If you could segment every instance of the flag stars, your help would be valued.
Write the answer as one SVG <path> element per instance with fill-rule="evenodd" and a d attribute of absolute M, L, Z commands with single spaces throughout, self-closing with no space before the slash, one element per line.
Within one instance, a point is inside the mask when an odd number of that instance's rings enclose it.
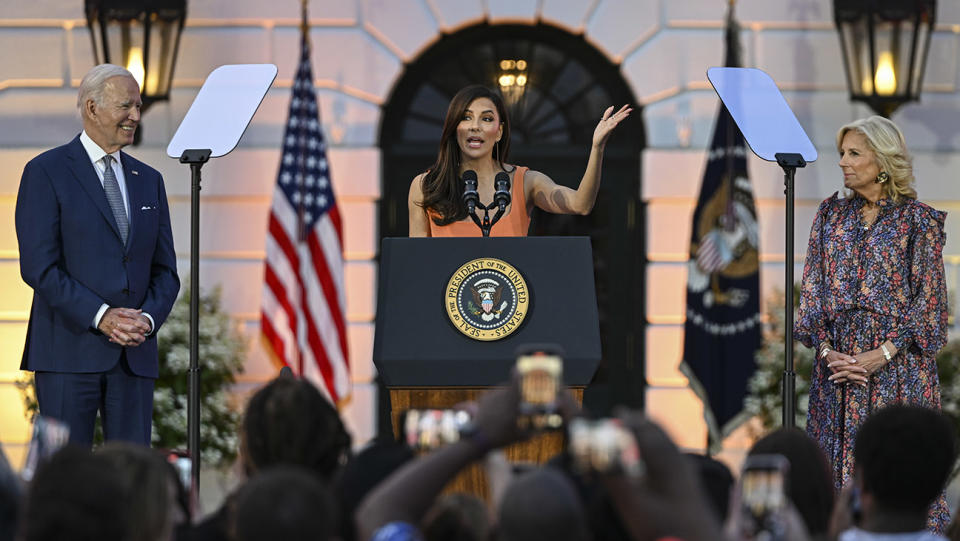
<path fill-rule="evenodd" d="M 292 153 L 285 153 L 283 160 L 285 166 L 289 166 L 293 164 L 295 159 Z"/>
<path fill-rule="evenodd" d="M 305 183 L 307 187 L 312 188 L 316 185 L 316 179 L 313 175 L 307 174 Z"/>
<path fill-rule="evenodd" d="M 291 197 L 291 199 L 295 204 L 299 204 L 300 203 L 302 198 L 300 192 L 294 192 Z"/>
<path fill-rule="evenodd" d="M 287 173 L 286 171 L 282 173 L 280 177 L 281 183 L 285 184 L 289 184 L 293 179 L 292 175 L 288 172 Z"/>
<path fill-rule="evenodd" d="M 325 176 L 321 176 L 319 180 L 318 187 L 323 190 L 327 189 L 329 185 L 329 181 L 327 177 Z"/>
<path fill-rule="evenodd" d="M 318 204 L 322 207 L 326 207 L 327 203 L 328 203 L 328 199 L 325 195 L 321 194 L 318 198 Z"/>
<path fill-rule="evenodd" d="M 317 165 L 317 159 L 313 156 L 312 155 L 307 158 L 306 164 L 308 169 L 314 169 Z"/>

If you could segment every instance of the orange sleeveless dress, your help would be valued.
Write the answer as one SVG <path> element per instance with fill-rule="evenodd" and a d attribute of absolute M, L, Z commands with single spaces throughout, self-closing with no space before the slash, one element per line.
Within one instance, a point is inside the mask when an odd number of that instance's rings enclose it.
<path fill-rule="evenodd" d="M 512 183 L 511 204 L 507 211 L 491 229 L 490 237 L 519 237 L 526 236 L 529 228 L 530 219 L 525 198 L 524 177 L 527 167 L 517 167 Z M 482 232 L 470 217 L 460 221 L 441 226 L 434 223 L 432 218 L 437 215 L 434 211 L 428 209 L 427 214 L 431 237 L 482 237 Z M 476 214 L 483 220 L 483 211 L 478 209 Z M 495 212 L 491 210 L 491 220 Z"/>

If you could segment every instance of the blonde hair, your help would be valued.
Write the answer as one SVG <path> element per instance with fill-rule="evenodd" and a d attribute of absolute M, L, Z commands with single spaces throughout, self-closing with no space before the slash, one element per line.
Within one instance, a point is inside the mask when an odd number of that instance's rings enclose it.
<path fill-rule="evenodd" d="M 912 159 L 907 149 L 904 137 L 900 129 L 889 119 L 879 116 L 872 116 L 867 118 L 859 119 L 841 127 L 837 134 L 836 143 L 838 151 L 841 149 L 843 138 L 849 131 L 854 131 L 863 135 L 870 150 L 874 153 L 877 164 L 881 172 L 886 172 L 890 178 L 883 185 L 885 196 L 896 203 L 902 197 L 913 199 L 917 197 L 916 191 L 913 186 L 915 180 L 912 169 Z"/>

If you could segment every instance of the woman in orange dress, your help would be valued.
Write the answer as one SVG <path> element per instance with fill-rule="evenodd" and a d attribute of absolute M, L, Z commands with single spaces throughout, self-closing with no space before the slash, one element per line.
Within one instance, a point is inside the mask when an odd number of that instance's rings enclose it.
<path fill-rule="evenodd" d="M 491 202 L 494 195 L 494 178 L 498 172 L 506 172 L 511 178 L 511 202 L 502 218 L 491 230 L 491 236 L 526 236 L 532 209 L 534 205 L 550 213 L 587 215 L 594 206 L 599 188 L 604 147 L 614 128 L 631 113 L 632 108 L 625 105 L 615 112 L 613 105 L 605 111 L 595 130 L 586 170 L 576 190 L 557 184 L 545 174 L 506 163 L 510 142 L 510 125 L 503 100 L 497 92 L 480 85 L 472 85 L 460 90 L 451 101 L 442 130 L 440 148 L 437 159 L 430 169 L 413 179 L 408 196 L 409 232 L 410 237 L 481 236 L 481 231 L 468 215 L 466 206 L 462 200 L 464 189 L 462 178 L 464 171 L 473 170 L 477 175 L 480 202 Z"/>

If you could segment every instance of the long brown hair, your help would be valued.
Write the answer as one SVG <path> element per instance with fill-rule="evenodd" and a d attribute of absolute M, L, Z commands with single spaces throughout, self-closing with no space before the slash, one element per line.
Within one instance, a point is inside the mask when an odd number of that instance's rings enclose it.
<path fill-rule="evenodd" d="M 457 140 L 457 128 L 470 104 L 478 98 L 488 98 L 494 103 L 502 126 L 502 135 L 498 144 L 497 160 L 502 170 L 509 152 L 510 142 L 510 126 L 505 104 L 500 94 L 494 90 L 481 85 L 471 85 L 460 90 L 451 100 L 443 126 L 438 157 L 424 177 L 421 185 L 423 199 L 420 205 L 427 210 L 433 210 L 437 215 L 432 218 L 436 225 L 444 225 L 464 219 L 467 215 L 467 210 L 462 201 L 463 185 L 459 173 L 460 156 L 461 152 Z"/>

